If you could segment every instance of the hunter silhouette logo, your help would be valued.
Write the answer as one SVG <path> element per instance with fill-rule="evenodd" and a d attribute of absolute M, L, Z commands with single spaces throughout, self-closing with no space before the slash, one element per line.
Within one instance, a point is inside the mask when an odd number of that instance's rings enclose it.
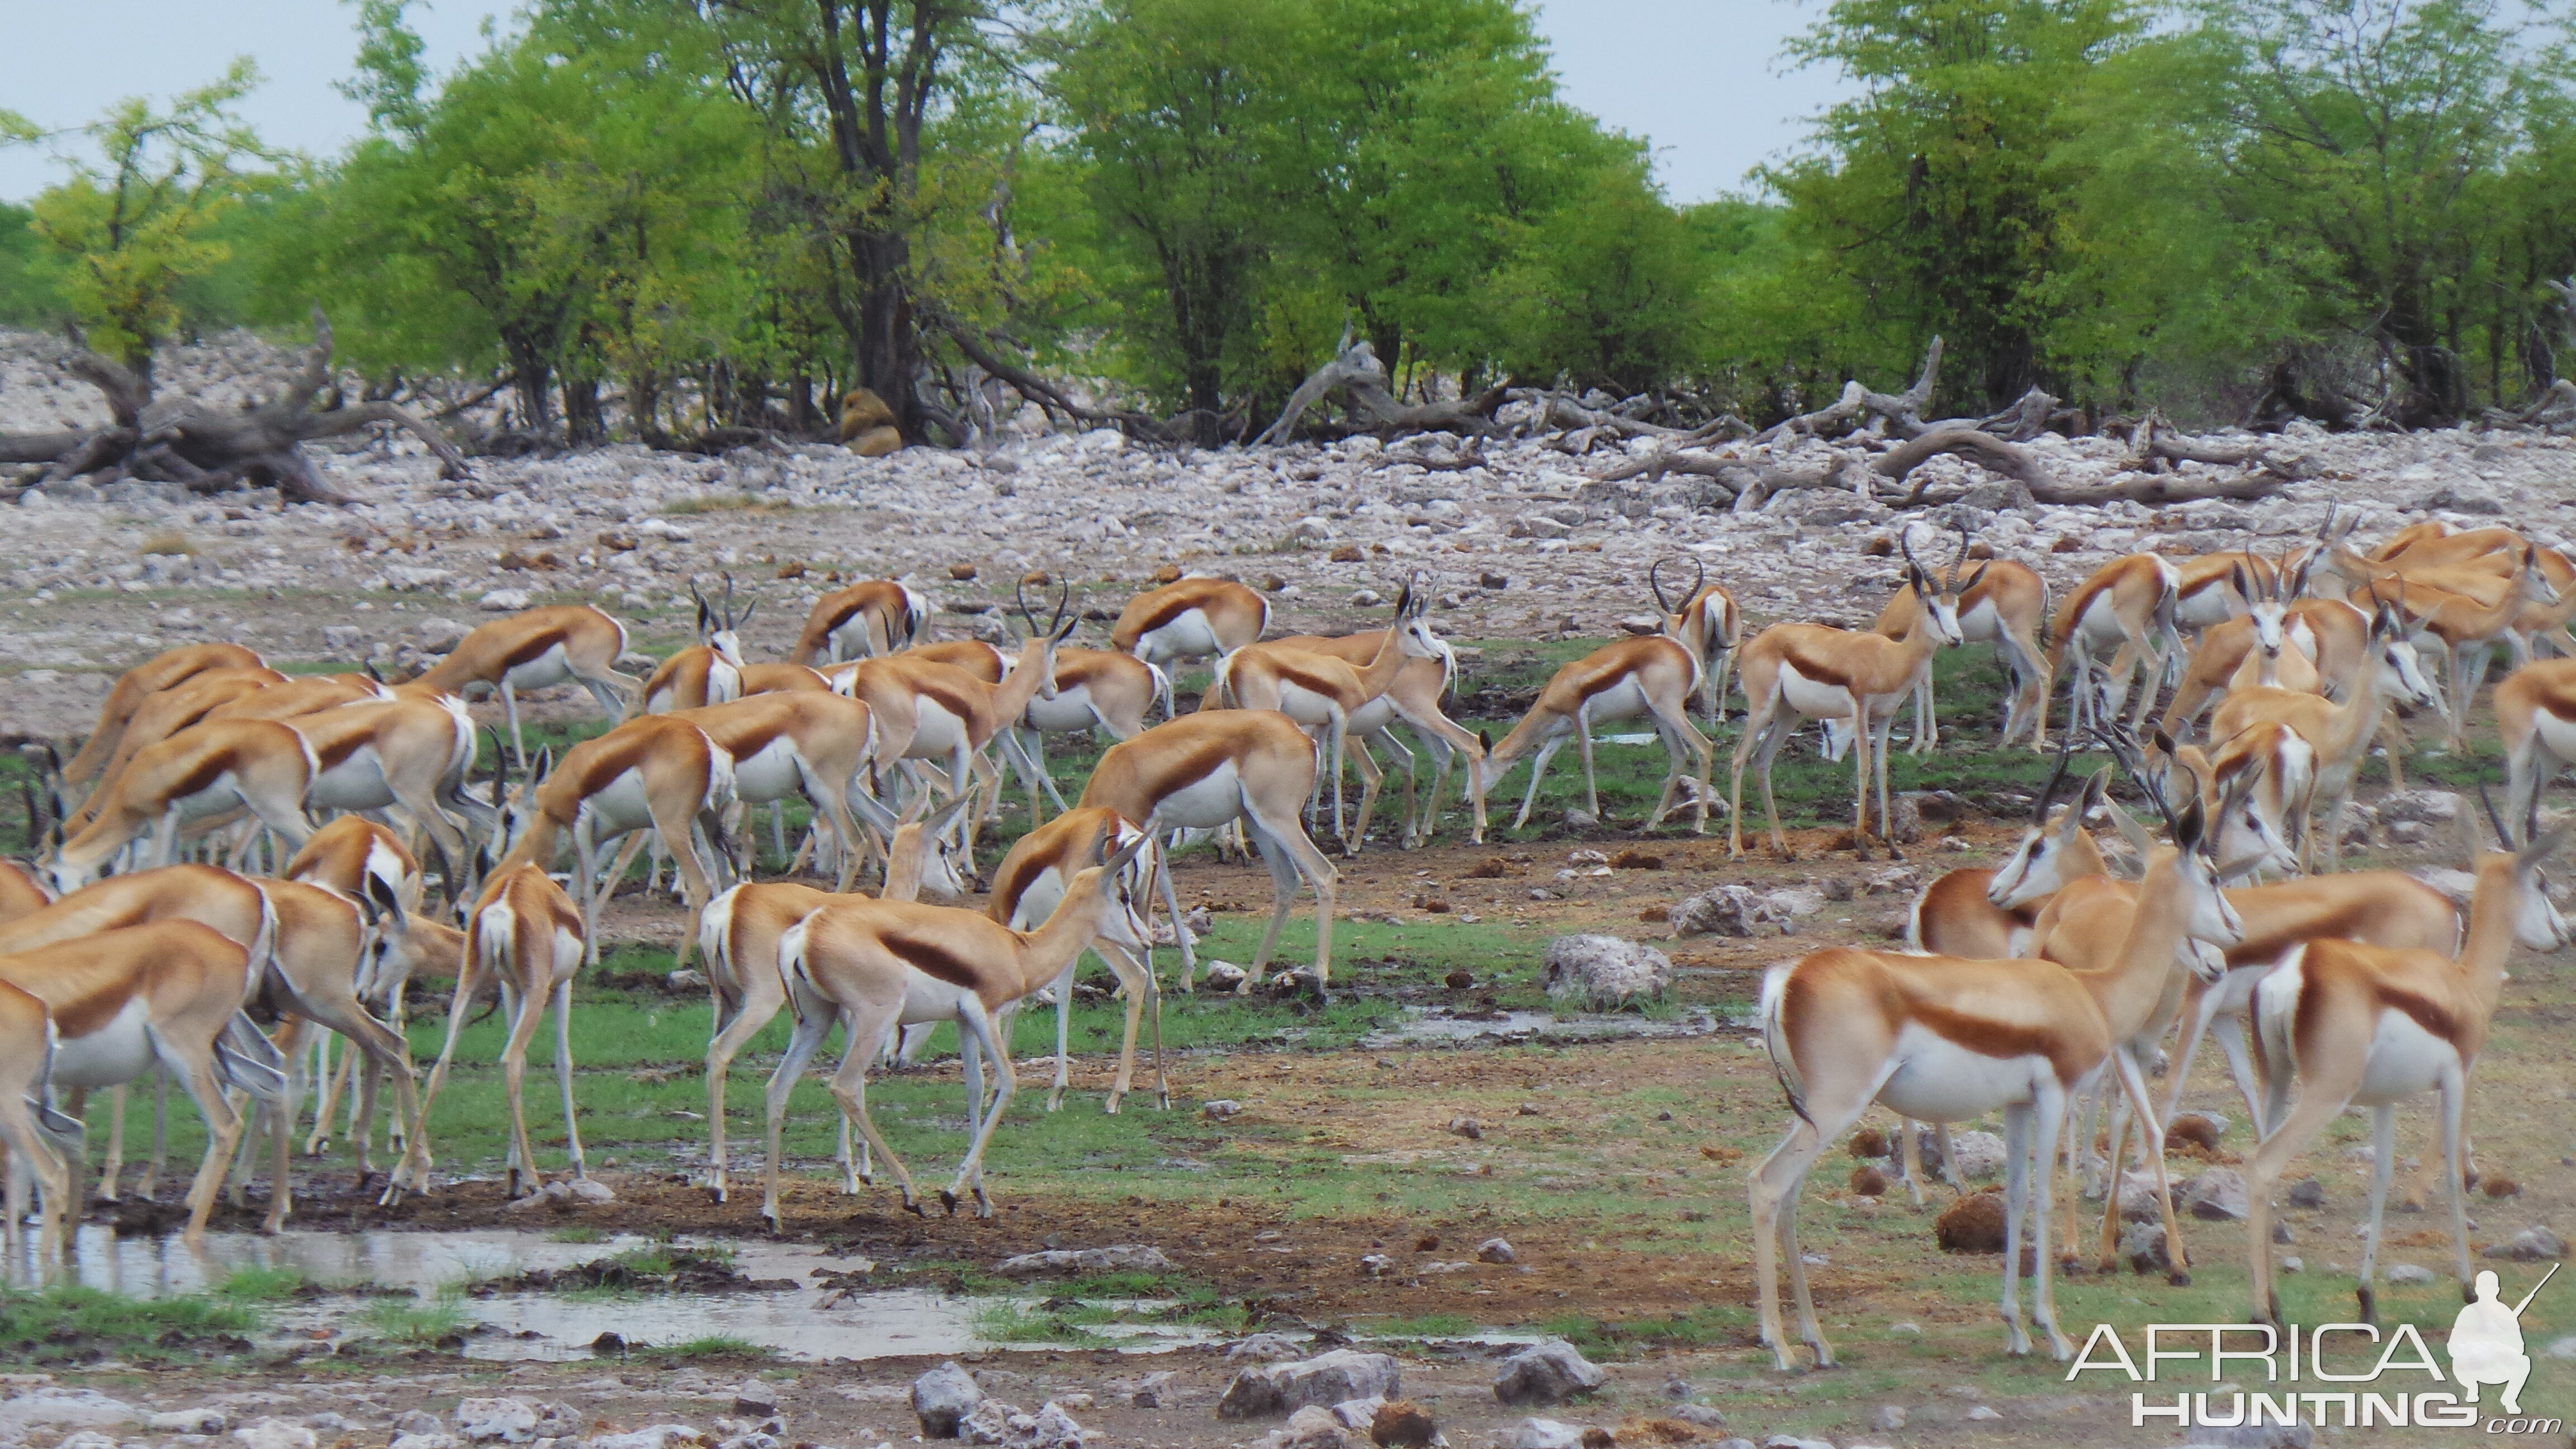
<path fill-rule="evenodd" d="M 2475 1278 L 2476 1297 L 2457 1314 L 2447 1345 L 2455 1377 L 2470 1404 L 2477 1403 L 2482 1385 L 2501 1386 L 2500 1405 L 2509 1416 L 2521 1414 L 2518 1396 L 2531 1371 L 2531 1360 L 2525 1352 L 2519 1317 L 2558 1269 L 2556 1264 L 2520 1301 L 2508 1307 L 2500 1299 L 2500 1279 L 2493 1271 L 2481 1271 Z"/>

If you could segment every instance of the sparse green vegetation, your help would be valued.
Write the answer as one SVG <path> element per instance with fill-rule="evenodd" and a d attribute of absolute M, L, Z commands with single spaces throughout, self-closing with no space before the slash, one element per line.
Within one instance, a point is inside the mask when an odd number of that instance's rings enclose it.
<path fill-rule="evenodd" d="M 33 1291 L 0 1287 L 0 1351 L 22 1363 L 80 1350 L 101 1350 L 128 1358 L 152 1359 L 238 1350 L 246 1337 L 262 1329 L 266 1317 L 256 1303 L 271 1293 L 220 1291 L 143 1300 L 87 1287 L 59 1286 Z"/>

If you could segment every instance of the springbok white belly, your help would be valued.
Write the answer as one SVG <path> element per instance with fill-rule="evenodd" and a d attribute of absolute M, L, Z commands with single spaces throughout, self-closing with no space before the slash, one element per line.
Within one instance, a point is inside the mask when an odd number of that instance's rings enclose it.
<path fill-rule="evenodd" d="M 640 771 L 630 767 L 583 801 L 580 810 L 590 821 L 594 838 L 601 839 L 649 826 L 653 820 Z"/>
<path fill-rule="evenodd" d="M 126 1002 L 116 1016 L 96 1030 L 82 1037 L 61 1039 L 56 1046 L 48 1079 L 63 1087 L 97 1088 L 121 1085 L 143 1076 L 156 1058 L 148 1033 L 149 1009 L 140 997 Z"/>
<path fill-rule="evenodd" d="M 229 812 L 247 805 L 247 799 L 234 772 L 227 770 L 220 774 L 204 788 L 194 793 L 174 798 L 170 803 L 182 825 Z"/>
<path fill-rule="evenodd" d="M 2450 1043 L 2423 1028 L 2401 1010 L 2383 1009 L 2375 1026 L 2362 1081 L 2352 1100 L 2357 1105 L 2375 1106 L 2401 1102 L 2432 1089 L 2458 1058 Z"/>
<path fill-rule="evenodd" d="M 1275 707 L 1311 733 L 1319 733 L 1327 728 L 1337 710 L 1336 702 L 1326 696 L 1289 682 L 1282 682 L 1280 689 L 1280 697 Z"/>
<path fill-rule="evenodd" d="M 2052 1067 L 2044 1056 L 1991 1057 L 1969 1050 L 1921 1026 L 1908 1023 L 1900 1032 L 1894 1052 L 1901 1064 L 1878 1094 L 1878 1101 L 1904 1116 L 1925 1122 L 1953 1122 L 1971 1119 L 2002 1107 L 2034 1101 L 2040 1083 L 2052 1077 Z"/>
<path fill-rule="evenodd" d="M 1031 931 L 1046 920 L 1061 902 L 1065 888 L 1065 882 L 1057 868 L 1051 865 L 1039 872 L 1028 882 L 1014 908 L 1010 924 L 1013 930 Z"/>
<path fill-rule="evenodd" d="M 1088 694 L 1087 684 L 1068 688 L 1060 688 L 1053 699 L 1032 698 L 1024 712 L 1023 723 L 1026 727 L 1047 733 L 1075 733 L 1092 728 L 1097 720 L 1097 714 Z"/>
<path fill-rule="evenodd" d="M 1381 694 L 1347 715 L 1346 730 L 1354 736 L 1365 736 L 1386 728 L 1399 717 L 1389 696 Z"/>
<path fill-rule="evenodd" d="M 514 692 L 543 688 L 570 681 L 574 676 L 563 645 L 558 642 L 533 658 L 507 669 L 502 677 Z"/>
<path fill-rule="evenodd" d="M 1780 669 L 1779 680 L 1783 700 L 1802 716 L 1810 718 L 1849 718 L 1852 712 L 1853 698 L 1850 690 L 1843 685 L 1823 683 L 1806 677 L 1793 666 L 1784 662 Z"/>
<path fill-rule="evenodd" d="M 801 793 L 804 776 L 800 767 L 801 755 L 792 739 L 781 737 L 772 740 L 752 755 L 735 761 L 734 784 L 736 797 L 743 802 L 754 804 L 765 803 Z"/>
<path fill-rule="evenodd" d="M 1137 657 L 1151 663 L 1167 663 L 1180 658 L 1209 656 L 1225 652 L 1203 610 L 1194 608 L 1185 611 L 1158 627 L 1139 634 L 1134 651 Z"/>
<path fill-rule="evenodd" d="M 1235 764 L 1231 760 L 1221 763 L 1204 778 L 1164 796 L 1154 810 L 1157 825 L 1165 828 L 1213 829 L 1234 820 L 1241 811 L 1242 791 Z"/>
<path fill-rule="evenodd" d="M 1991 599 L 1982 599 L 1971 609 L 1959 612 L 1958 619 L 1963 640 L 1970 642 L 1992 642 L 2004 633 L 2002 618 Z"/>
<path fill-rule="evenodd" d="M 2245 607 L 2229 585 L 2218 581 L 2176 602 L 2175 617 L 2178 626 L 2189 629 L 2203 629 L 2231 618 L 2245 611 Z"/>
<path fill-rule="evenodd" d="M 947 760 L 968 747 L 969 734 L 965 722 L 941 706 L 925 698 L 916 705 L 916 729 L 903 757 L 911 759 Z"/>
<path fill-rule="evenodd" d="M 2091 651 L 2125 642 L 2126 636 L 2120 622 L 2112 590 L 2106 588 L 2088 601 L 2076 627 L 2075 639 Z"/>
<path fill-rule="evenodd" d="M 373 744 L 360 745 L 340 762 L 316 775 L 306 794 L 306 807 L 358 811 L 381 809 L 396 803 L 383 769 L 383 761 Z"/>
<path fill-rule="evenodd" d="M 1645 693 L 1632 674 L 1594 695 L 1585 703 L 1584 712 L 1586 720 L 1595 725 L 1606 721 L 1633 718 L 1647 713 Z"/>
<path fill-rule="evenodd" d="M 2576 759 L 2576 721 L 2561 720 L 2544 708 L 2533 713 L 2534 732 L 2540 744 L 2552 755 L 2562 760 Z"/>

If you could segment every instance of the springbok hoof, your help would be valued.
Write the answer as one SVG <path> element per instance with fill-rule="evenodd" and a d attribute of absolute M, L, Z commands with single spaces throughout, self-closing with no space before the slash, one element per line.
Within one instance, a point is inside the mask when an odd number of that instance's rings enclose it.
<path fill-rule="evenodd" d="M 903 1204 L 903 1210 L 912 1214 L 917 1217 L 926 1218 L 927 1214 L 924 1205 L 917 1199 L 907 1198 Z"/>
<path fill-rule="evenodd" d="M 947 1215 L 954 1217 L 960 1200 L 955 1192 L 950 1189 L 943 1188 L 940 1193 L 940 1198 Z"/>

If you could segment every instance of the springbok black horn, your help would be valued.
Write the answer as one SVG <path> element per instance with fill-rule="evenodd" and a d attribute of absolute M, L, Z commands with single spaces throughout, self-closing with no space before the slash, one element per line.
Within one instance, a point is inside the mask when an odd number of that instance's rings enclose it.
<path fill-rule="evenodd" d="M 1658 559 L 1650 567 L 1649 581 L 1651 590 L 1661 612 L 1669 615 L 1675 611 L 1660 584 L 1660 568 L 1663 561 Z"/>
<path fill-rule="evenodd" d="M 1025 580 L 1014 584 L 1015 611 L 1021 616 L 1032 632 L 1036 631 L 1035 621 L 1025 601 L 1024 587 Z"/>
<path fill-rule="evenodd" d="M 2073 745 L 2072 731 L 2063 740 L 2051 774 L 2037 800 L 2034 815 L 2034 825 L 2042 827 L 2046 825 L 2048 811 L 2069 767 Z"/>
<path fill-rule="evenodd" d="M 2510 851 L 2519 847 L 2514 833 L 2508 830 L 2499 815 L 2493 803 L 2484 780 L 2480 779 L 2476 784 L 2479 798 L 2487 818 L 2503 849 Z M 2536 820 L 2537 791 L 2535 792 L 2533 816 Z"/>

